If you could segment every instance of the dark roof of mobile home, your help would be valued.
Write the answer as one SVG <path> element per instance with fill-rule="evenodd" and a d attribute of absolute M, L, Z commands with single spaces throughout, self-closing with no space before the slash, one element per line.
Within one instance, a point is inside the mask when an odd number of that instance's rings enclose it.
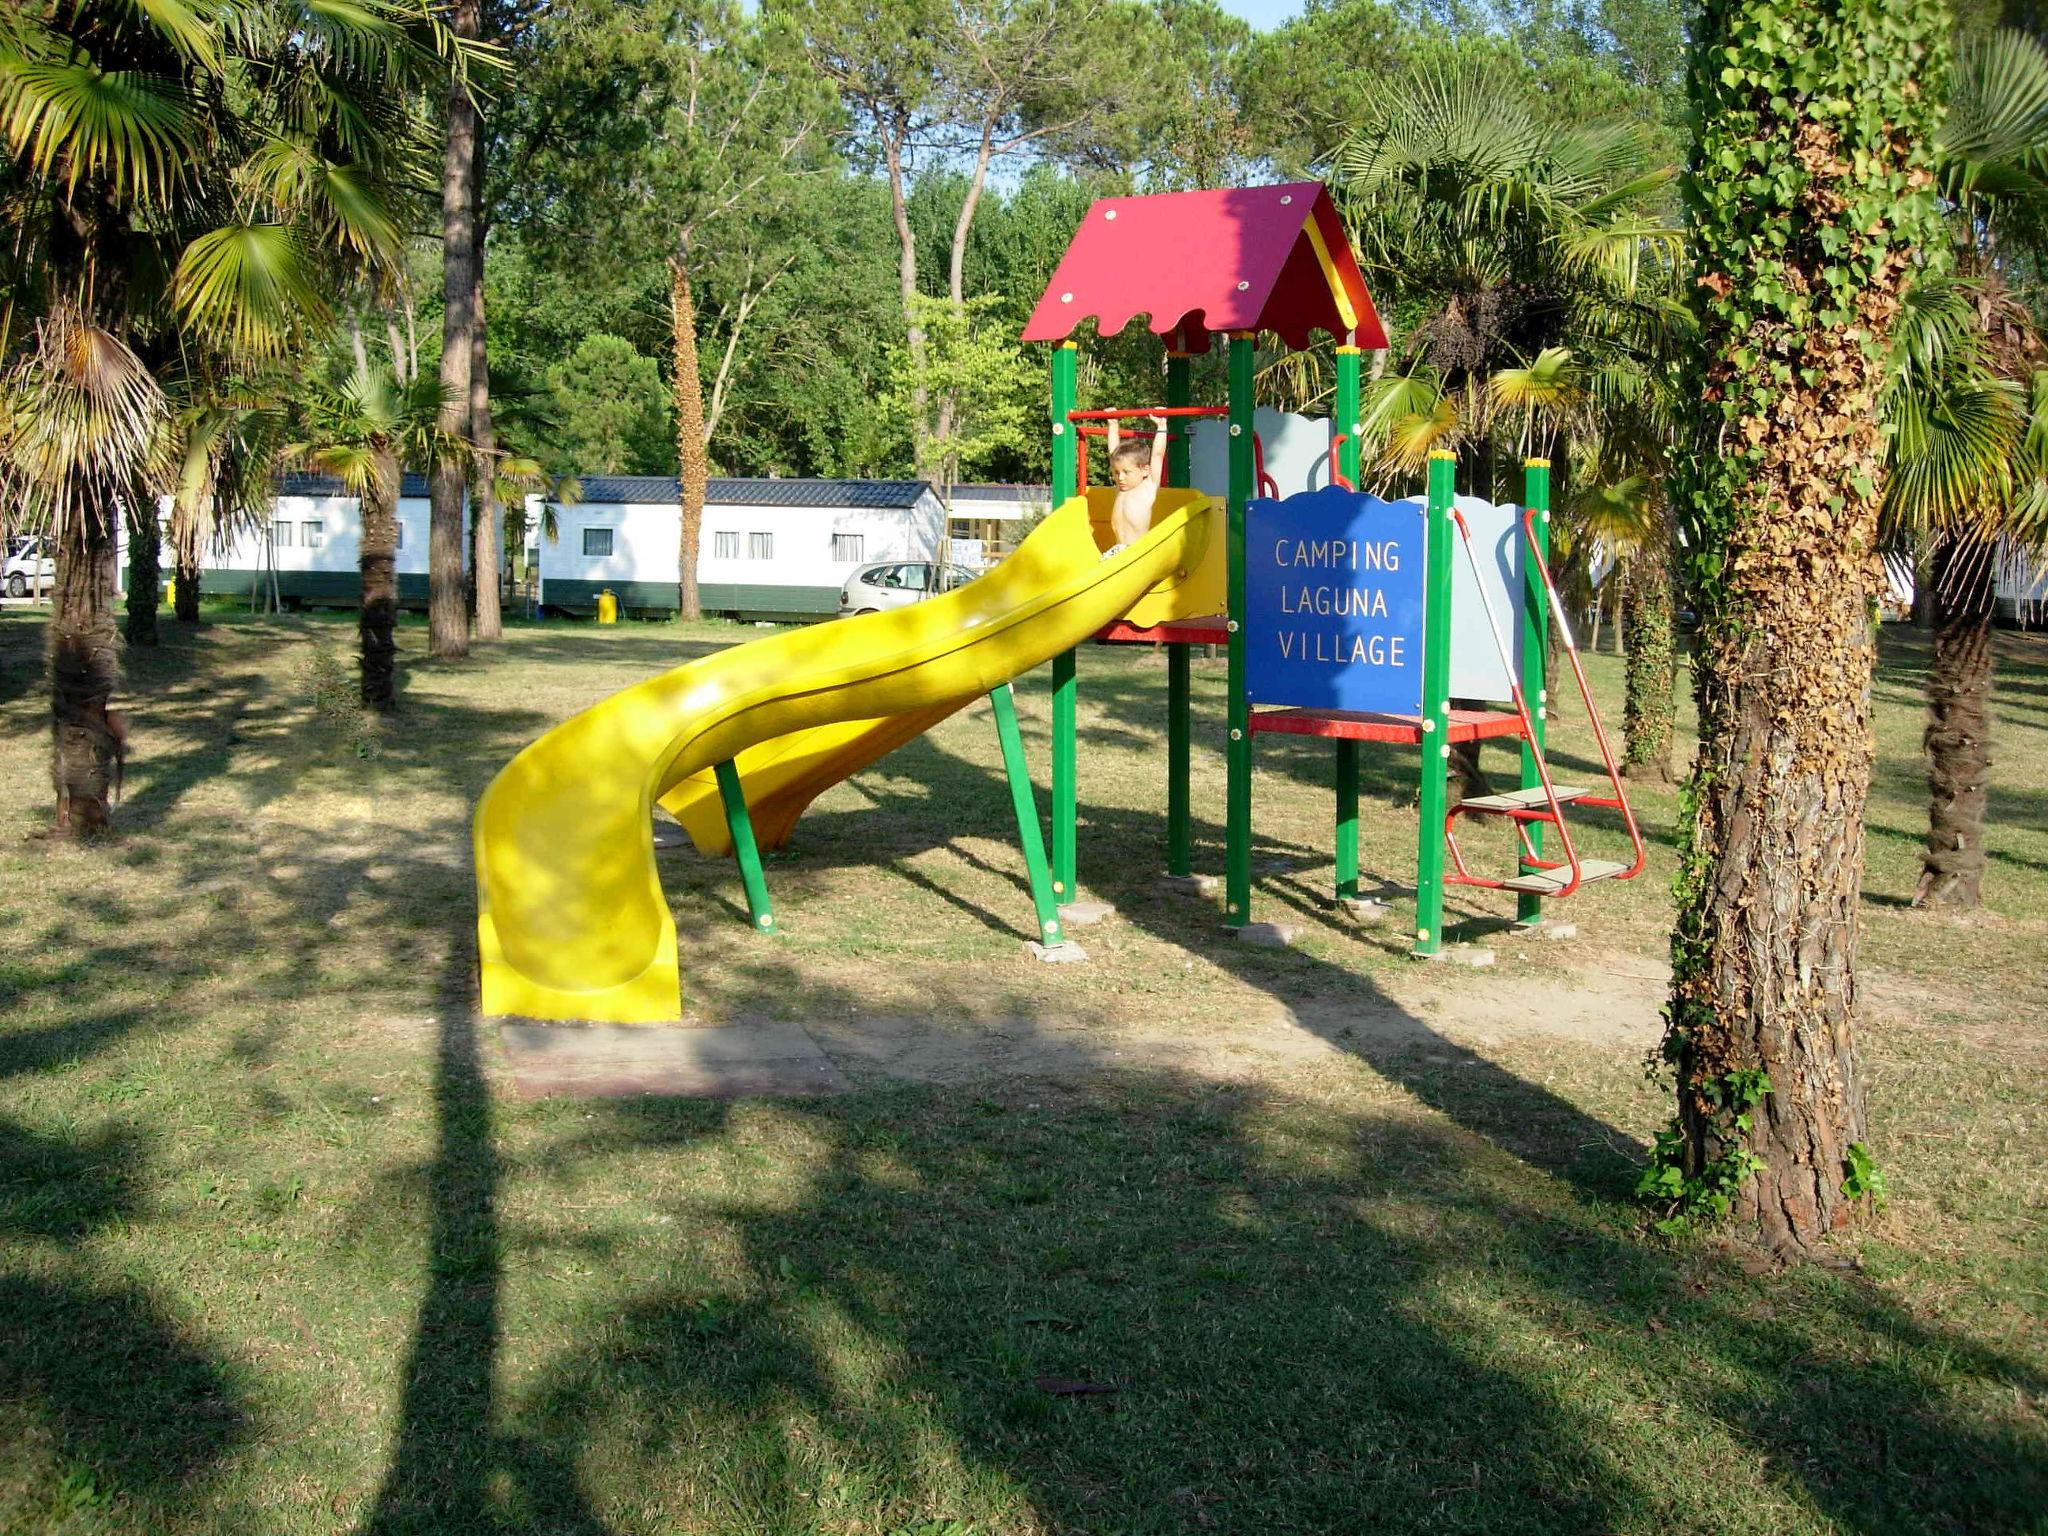
<path fill-rule="evenodd" d="M 706 500 L 708 504 L 833 509 L 901 509 L 913 507 L 932 487 L 924 480 L 843 480 L 755 477 L 714 477 L 708 481 Z M 675 477 L 587 475 L 575 477 L 582 503 L 660 503 L 677 501 L 681 490 Z"/>
<path fill-rule="evenodd" d="M 292 496 L 332 496 L 346 493 L 339 478 L 331 475 L 309 472 L 285 472 L 277 477 L 277 494 Z M 405 472 L 402 477 L 401 496 L 405 498 L 423 498 L 429 495 L 428 479 L 423 473 Z"/>

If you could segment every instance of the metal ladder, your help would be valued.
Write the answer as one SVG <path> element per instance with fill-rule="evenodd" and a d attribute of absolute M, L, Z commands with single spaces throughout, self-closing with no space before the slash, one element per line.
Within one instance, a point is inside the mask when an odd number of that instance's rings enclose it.
<path fill-rule="evenodd" d="M 1513 660 L 1487 592 L 1478 555 L 1465 519 L 1454 503 L 1451 509 L 1503 668 L 1510 681 L 1511 697 L 1540 782 L 1536 786 L 1460 800 L 1449 807 L 1444 819 L 1444 835 L 1453 866 L 1444 875 L 1446 883 L 1501 890 L 1534 897 L 1564 897 L 1591 881 L 1634 878 L 1646 862 L 1643 839 L 1629 804 L 1575 644 L 1534 528 L 1535 508 L 1523 507 L 1524 549 L 1540 575 L 1549 615 L 1554 619 L 1594 734 L 1612 793 L 1597 796 L 1582 788 L 1555 785 Z M 1503 880 L 1471 873 L 1458 842 L 1454 824 L 1459 816 L 1506 817 L 1515 826 L 1521 853 L 1518 873 Z M 1620 810 L 1634 851 L 1632 863 L 1581 858 L 1572 838 L 1563 807 L 1571 803 Z M 1564 858 L 1543 859 L 1529 837 L 1530 825 L 1555 826 Z"/>

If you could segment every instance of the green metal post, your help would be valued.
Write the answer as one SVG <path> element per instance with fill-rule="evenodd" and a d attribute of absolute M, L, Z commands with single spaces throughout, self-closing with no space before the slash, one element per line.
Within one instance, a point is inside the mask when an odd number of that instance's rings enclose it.
<path fill-rule="evenodd" d="M 1167 873 L 1182 877 L 1192 874 L 1191 797 L 1191 665 L 1189 647 L 1181 644 L 1168 645 L 1168 779 L 1167 794 L 1168 846 Z M 1188 434 L 1193 423 L 1187 418 L 1175 418 L 1168 450 L 1168 480 L 1172 486 L 1187 487 L 1192 483 Z M 1191 402 L 1190 357 L 1184 352 L 1168 351 L 1166 380 L 1167 404 L 1171 407 L 1187 407 Z"/>
<path fill-rule="evenodd" d="M 1336 747 L 1336 800 L 1335 895 L 1341 901 L 1358 899 L 1359 841 L 1358 812 L 1359 742 L 1341 738 Z M 1333 435 L 1342 438 L 1332 468 L 1353 486 L 1360 477 L 1361 353 L 1356 346 L 1346 345 L 1336 348 Z"/>
<path fill-rule="evenodd" d="M 1077 653 L 1073 649 L 1054 656 L 1052 664 L 1052 887 L 1057 901 L 1068 902 L 1076 897 L 1077 747 Z M 1065 341 L 1054 349 L 1051 380 L 1052 502 L 1055 507 L 1087 489 L 1079 485 L 1076 446 L 1077 425 L 1067 419 L 1077 405 L 1077 344 Z"/>
<path fill-rule="evenodd" d="M 1335 894 L 1338 901 L 1355 901 L 1358 897 L 1359 851 L 1358 803 L 1360 755 L 1360 743 L 1352 739 L 1339 739 L 1336 744 L 1336 787 Z"/>
<path fill-rule="evenodd" d="M 773 932 L 774 920 L 760 857 L 740 779 L 733 761 L 727 760 L 716 765 L 714 770 L 735 855 L 741 874 L 752 925 L 758 932 Z"/>
<path fill-rule="evenodd" d="M 1334 466 L 1353 486 L 1359 482 L 1362 458 L 1359 437 L 1361 422 L 1361 352 L 1356 346 L 1341 346 L 1336 349 L 1335 397 L 1332 435 L 1341 435 L 1344 440 L 1338 450 L 1338 463 Z"/>
<path fill-rule="evenodd" d="M 1038 937 L 1043 944 L 1056 945 L 1065 941 L 1050 878 L 1041 828 L 1014 704 L 1013 688 L 1007 682 L 990 693 L 1034 906 Z"/>
<path fill-rule="evenodd" d="M 1228 524 L 1227 811 L 1226 924 L 1237 928 L 1249 923 L 1251 900 L 1252 800 L 1252 749 L 1244 635 L 1246 506 L 1254 493 L 1254 336 L 1248 332 L 1235 332 L 1229 337 L 1227 402 L 1229 414 Z"/>
<path fill-rule="evenodd" d="M 1456 454 L 1440 449 L 1430 456 L 1426 521 L 1424 639 L 1417 881 L 1415 955 L 1431 955 L 1441 950 L 1446 852 L 1444 825 L 1447 806 L 1450 708 L 1449 697 L 1452 568 L 1452 526 L 1450 513 L 1455 492 Z"/>
<path fill-rule="evenodd" d="M 1183 877 L 1192 874 L 1192 849 L 1190 791 L 1191 769 L 1191 667 L 1190 646 L 1168 644 L 1168 873 Z"/>
<path fill-rule="evenodd" d="M 1547 730 L 1547 660 L 1548 626 L 1547 599 L 1535 556 L 1539 553 L 1547 562 L 1549 545 L 1550 464 L 1547 459 L 1530 458 L 1525 466 L 1525 506 L 1533 511 L 1534 549 L 1523 552 L 1525 595 L 1522 629 L 1521 687 L 1531 718 L 1533 739 L 1522 744 L 1520 786 L 1527 790 L 1539 786 L 1538 755 L 1543 749 Z M 1518 894 L 1517 923 L 1531 926 L 1542 919 L 1542 899 L 1535 894 Z M 1534 822 L 1525 824 L 1531 851 L 1542 854 L 1543 826 Z M 1525 859 L 1522 866 L 1525 873 L 1532 869 Z"/>
<path fill-rule="evenodd" d="M 1194 422 L 1189 418 L 1172 418 L 1170 424 L 1167 470 L 1168 481 L 1172 486 L 1185 488 L 1191 484 L 1191 461 L 1189 435 Z M 1166 368 L 1166 402 L 1169 407 L 1184 408 L 1191 404 L 1191 372 L 1189 355 L 1183 352 L 1168 351 Z"/>

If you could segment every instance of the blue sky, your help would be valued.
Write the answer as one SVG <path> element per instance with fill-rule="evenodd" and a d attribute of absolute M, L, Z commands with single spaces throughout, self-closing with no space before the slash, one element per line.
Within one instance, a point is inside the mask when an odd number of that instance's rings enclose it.
<path fill-rule="evenodd" d="M 1224 9 L 1245 19 L 1261 30 L 1273 28 L 1289 18 L 1300 13 L 1303 8 L 1301 0 L 1219 0 Z"/>

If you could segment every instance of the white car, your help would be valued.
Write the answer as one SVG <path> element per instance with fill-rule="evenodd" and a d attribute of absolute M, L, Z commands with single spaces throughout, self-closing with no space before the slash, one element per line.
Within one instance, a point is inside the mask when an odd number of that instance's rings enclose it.
<path fill-rule="evenodd" d="M 867 613 L 909 605 L 941 592 L 950 592 L 972 580 L 980 572 L 961 566 L 939 567 L 928 561 L 875 562 L 857 569 L 845 582 L 840 593 L 839 612 L 841 616 Z"/>
<path fill-rule="evenodd" d="M 17 598 L 29 596 L 39 589 L 47 594 L 55 581 L 55 561 L 45 550 L 45 543 L 40 537 L 18 537 L 9 541 L 4 563 L 0 565 L 0 586 L 7 596 Z"/>

